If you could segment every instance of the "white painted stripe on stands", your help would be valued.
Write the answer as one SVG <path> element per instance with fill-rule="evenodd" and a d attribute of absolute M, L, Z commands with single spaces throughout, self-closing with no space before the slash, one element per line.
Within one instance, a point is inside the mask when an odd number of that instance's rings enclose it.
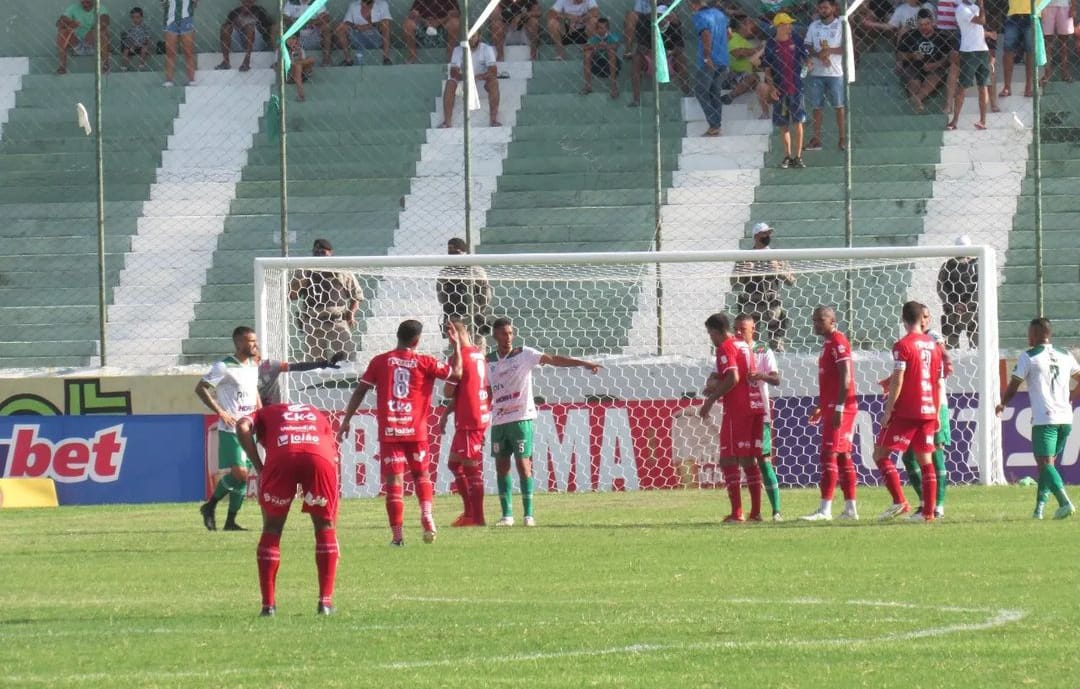
<path fill-rule="evenodd" d="M 8 122 L 11 110 L 15 108 L 17 95 L 22 86 L 22 78 L 29 73 L 29 59 L 24 57 L 0 58 L 0 140 L 2 140 L 4 125 Z M 74 103 L 72 109 L 72 122 L 75 122 Z"/>

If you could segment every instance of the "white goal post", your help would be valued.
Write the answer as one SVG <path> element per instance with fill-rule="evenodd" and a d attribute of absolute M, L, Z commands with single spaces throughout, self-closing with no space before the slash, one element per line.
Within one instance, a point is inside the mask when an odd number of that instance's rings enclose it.
<path fill-rule="evenodd" d="M 899 309 L 909 299 L 926 304 L 936 331 L 943 310 L 938 276 L 964 272 L 977 277 L 974 332 L 961 333 L 950 352 L 955 371 L 947 384 L 953 434 L 947 457 L 951 483 L 1004 483 L 1000 425 L 993 412 L 1000 395 L 997 300 L 998 273 L 994 248 L 983 246 L 912 246 L 876 248 L 730 251 L 259 258 L 255 260 L 256 326 L 265 358 L 296 361 L 326 358 L 335 351 L 347 351 L 350 359 L 339 367 L 282 376 L 282 398 L 313 403 L 333 413 L 343 410 L 356 378 L 373 355 L 394 347 L 397 324 L 412 318 L 425 324 L 420 349 L 437 354 L 448 350 L 440 331 L 443 314 L 457 309 L 481 331 L 497 317 L 510 317 L 517 333 L 516 344 L 595 361 L 605 368 L 596 376 L 580 369 L 540 367 L 533 372 L 540 413 L 535 430 L 534 471 L 538 491 L 625 490 L 723 485 L 716 464 L 716 419 L 700 420 L 693 409 L 715 360 L 703 323 L 712 312 L 753 313 L 761 341 L 773 343 L 782 383 L 771 389 L 775 462 L 783 486 L 814 486 L 818 475 L 818 432 L 806 419 L 816 402 L 820 339 L 812 334 L 810 314 L 817 305 L 832 306 L 853 347 L 859 411 L 856 423 L 856 461 L 862 483 L 878 483 L 870 455 L 884 400 L 879 381 L 891 373 L 891 345 L 903 335 Z M 343 493 L 349 496 L 376 495 L 379 489 L 375 420 L 362 410 L 354 425 L 355 438 L 343 448 Z M 452 484 L 444 465 L 449 443 L 435 441 L 431 454 L 438 462 L 437 489 L 447 492 Z M 364 295 L 353 325 L 346 316 L 351 289 Z M 459 296 L 447 299 L 439 277 L 456 282 Z"/>

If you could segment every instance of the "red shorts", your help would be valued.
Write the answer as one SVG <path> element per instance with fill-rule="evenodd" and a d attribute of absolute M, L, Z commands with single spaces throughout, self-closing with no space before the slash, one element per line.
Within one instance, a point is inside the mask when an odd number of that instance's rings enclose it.
<path fill-rule="evenodd" d="M 934 448 L 934 438 L 938 425 L 937 419 L 919 419 L 893 418 L 878 436 L 877 445 L 892 451 L 905 451 L 909 449 L 915 452 L 932 452 Z"/>
<path fill-rule="evenodd" d="M 483 458 L 483 451 L 486 434 L 486 429 L 457 429 L 453 438 L 450 450 L 452 455 L 456 455 L 461 458 L 473 461 L 481 461 Z"/>
<path fill-rule="evenodd" d="M 293 500 L 297 493 L 297 484 L 301 486 L 302 510 L 328 520 L 336 519 L 339 500 L 339 466 L 337 462 L 322 456 L 304 453 L 299 453 L 276 458 L 266 465 L 259 481 L 259 503 L 265 513 L 271 516 L 282 516 L 288 513 Z"/>
<path fill-rule="evenodd" d="M 821 451 L 823 455 L 832 453 L 843 454 L 852 452 L 853 446 L 853 437 L 856 414 L 854 410 L 849 411 L 845 410 L 841 416 L 841 422 L 839 427 L 833 426 L 833 419 L 835 412 L 830 410 L 822 413 Z"/>
<path fill-rule="evenodd" d="M 720 432 L 719 453 L 721 458 L 734 457 L 757 457 L 761 454 L 764 422 L 764 415 L 758 415 L 738 417 L 725 413 L 722 419 Z"/>
<path fill-rule="evenodd" d="M 379 456 L 383 475 L 392 474 L 403 474 L 407 468 L 412 472 L 428 470 L 429 464 L 427 453 L 427 443 L 408 441 L 404 442 L 381 442 Z"/>

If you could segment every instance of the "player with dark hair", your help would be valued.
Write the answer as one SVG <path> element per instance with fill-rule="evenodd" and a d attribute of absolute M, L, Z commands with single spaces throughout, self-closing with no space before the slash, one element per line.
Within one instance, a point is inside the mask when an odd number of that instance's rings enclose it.
<path fill-rule="evenodd" d="M 420 508 L 424 543 L 433 543 L 437 532 L 433 517 L 433 488 L 429 472 L 428 445 L 428 420 L 431 410 L 431 396 L 435 379 L 441 379 L 455 382 L 461 379 L 462 365 L 461 344 L 454 329 L 447 333 L 455 351 L 450 363 L 442 362 L 432 356 L 415 352 L 424 327 L 418 320 L 405 320 L 399 326 L 397 332 L 397 347 L 374 357 L 359 380 L 344 413 L 338 435 L 339 441 L 348 436 L 351 420 L 369 390 L 376 389 L 379 436 L 379 451 L 388 517 L 393 536 L 392 545 L 403 546 L 403 511 L 404 471 L 408 467 L 415 485 Z"/>
<path fill-rule="evenodd" d="M 222 530 L 231 531 L 246 530 L 236 523 L 236 517 L 245 499 L 250 466 L 236 437 L 236 423 L 242 418 L 252 413 L 260 406 L 258 390 L 258 343 L 254 330 L 243 325 L 234 329 L 232 336 L 235 353 L 215 363 L 195 387 L 195 393 L 204 404 L 218 416 L 218 469 L 228 471 L 217 483 L 211 498 L 200 506 L 204 526 L 209 530 L 216 530 L 216 506 L 227 494 L 229 498 L 228 517 Z"/>
<path fill-rule="evenodd" d="M 832 503 L 838 481 L 845 499 L 845 507 L 839 519 L 858 520 L 856 497 L 857 474 L 852 456 L 855 417 L 857 413 L 854 368 L 850 343 L 844 334 L 837 327 L 835 310 L 830 307 L 818 306 L 812 313 L 814 334 L 823 337 L 823 348 L 818 360 L 819 401 L 810 418 L 811 423 L 821 423 L 821 469 L 820 486 L 821 502 L 818 510 L 801 518 L 807 521 L 827 521 L 832 519 Z"/>
<path fill-rule="evenodd" d="M 439 434 L 444 434 L 450 416 L 455 415 L 455 432 L 450 449 L 448 467 L 455 478 L 455 484 L 463 503 L 463 512 L 451 525 L 457 527 L 484 526 L 486 522 L 483 509 L 484 489 L 482 470 L 484 439 L 491 417 L 487 362 L 482 348 L 473 345 L 465 322 L 459 318 L 451 318 L 446 328 L 454 329 L 461 344 L 460 348 L 463 361 L 461 379 L 458 383 L 447 382 L 443 391 L 447 401 L 438 426 Z"/>
<path fill-rule="evenodd" d="M 1026 383 L 1030 397 L 1029 404 L 1032 416 L 1032 447 L 1039 470 L 1037 500 L 1033 517 L 1041 520 L 1050 492 L 1060 504 L 1054 515 L 1054 519 L 1064 519 L 1073 514 L 1075 509 L 1064 489 L 1064 483 L 1053 462 L 1064 452 L 1067 438 L 1071 430 L 1074 408 L 1080 400 L 1080 365 L 1072 354 L 1052 345 L 1052 324 L 1048 318 L 1036 318 L 1031 321 L 1028 330 L 1028 342 L 1031 348 L 1020 354 L 1008 386 L 996 411 L 999 416 L 1015 395 L 1021 383 Z M 1070 395 L 1070 383 L 1076 384 Z"/>
<path fill-rule="evenodd" d="M 754 372 L 754 361 L 748 345 L 733 336 L 729 319 L 725 314 L 717 313 L 706 318 L 705 326 L 716 351 L 716 369 L 706 384 L 706 398 L 698 414 L 707 419 L 717 399 L 723 398 L 724 405 L 719 444 L 719 461 L 731 505 L 731 512 L 724 520 L 724 524 L 745 522 L 742 510 L 740 464 L 746 469 L 749 476 L 757 467 L 756 461 L 761 449 L 764 426 L 764 405 L 759 387 L 751 383 L 750 377 Z M 760 504 L 760 482 L 757 500 Z"/>
<path fill-rule="evenodd" d="M 874 459 L 894 503 L 880 515 L 882 520 L 888 520 L 910 511 L 891 453 L 895 451 L 903 452 L 911 447 L 922 472 L 922 491 L 923 499 L 922 522 L 932 522 L 935 517 L 937 478 L 931 457 L 938 420 L 939 393 L 942 365 L 941 353 L 937 343 L 922 331 L 922 304 L 910 300 L 902 306 L 902 320 L 907 334 L 893 346 L 894 369 L 890 379 L 880 433 L 875 444 Z"/>
<path fill-rule="evenodd" d="M 513 347 L 515 331 L 511 319 L 502 316 L 493 322 L 492 329 L 497 348 L 487 356 L 489 380 L 493 398 L 491 435 L 492 452 L 495 457 L 501 513 L 497 526 L 512 526 L 514 522 L 512 511 L 512 480 L 510 474 L 511 458 L 515 458 L 520 481 L 525 526 L 534 526 L 532 465 L 533 425 L 538 414 L 534 398 L 532 382 L 532 369 L 540 365 L 586 368 L 595 374 L 602 368 L 599 364 L 564 356 L 547 354 L 529 347 Z"/>
<path fill-rule="evenodd" d="M 263 531 L 256 551 L 262 601 L 261 616 L 273 616 L 276 612 L 275 585 L 280 559 L 280 541 L 290 507 L 300 485 L 304 512 L 309 513 L 314 529 L 316 562 L 319 586 L 319 599 L 315 613 L 326 616 L 333 612 L 332 598 L 339 555 L 335 526 L 339 496 L 338 449 L 330 422 L 322 412 L 306 404 L 276 404 L 258 409 L 250 418 L 241 419 L 236 426 L 237 440 L 260 476 L 259 500 L 263 516 Z M 265 462 L 259 458 L 256 441 L 266 449 Z"/>

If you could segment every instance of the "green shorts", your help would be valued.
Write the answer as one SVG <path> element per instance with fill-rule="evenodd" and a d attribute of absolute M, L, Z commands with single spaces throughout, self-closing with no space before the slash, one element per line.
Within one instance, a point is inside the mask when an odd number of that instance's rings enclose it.
<path fill-rule="evenodd" d="M 491 426 L 491 439 L 493 456 L 497 458 L 504 458 L 513 455 L 518 459 L 528 459 L 532 457 L 533 449 L 533 420 L 523 420 Z"/>
<path fill-rule="evenodd" d="M 253 467 L 250 462 L 239 443 L 235 433 L 218 430 L 218 466 L 219 470 L 229 470 L 234 467 L 238 467 L 249 470 Z"/>
<path fill-rule="evenodd" d="M 949 410 L 947 405 L 941 405 L 939 412 L 939 427 L 934 436 L 934 445 L 943 447 L 951 445 L 951 427 Z"/>
<path fill-rule="evenodd" d="M 763 457 L 768 457 L 772 455 L 772 445 L 771 422 L 765 422 L 763 426 L 763 432 L 761 444 L 761 450 L 760 455 Z"/>
<path fill-rule="evenodd" d="M 1035 457 L 1058 457 L 1064 450 L 1067 438 L 1071 429 L 1071 424 L 1062 424 L 1058 425 L 1033 425 L 1032 430 L 1032 444 Z"/>

